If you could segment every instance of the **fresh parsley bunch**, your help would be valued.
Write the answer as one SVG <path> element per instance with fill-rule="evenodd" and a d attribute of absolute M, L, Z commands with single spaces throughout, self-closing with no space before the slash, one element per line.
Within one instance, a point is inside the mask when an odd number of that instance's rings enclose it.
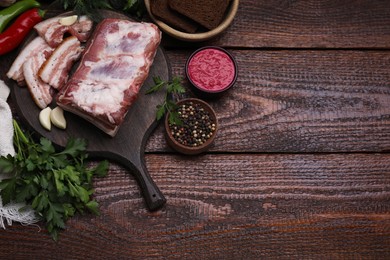
<path fill-rule="evenodd" d="M 0 181 L 0 194 L 5 205 L 11 201 L 18 202 L 23 202 L 32 207 L 45 222 L 47 229 L 55 241 L 58 239 L 59 231 L 65 228 L 65 222 L 77 212 L 83 213 L 87 210 L 98 215 L 98 203 L 90 198 L 93 193 L 92 180 L 93 176 L 105 176 L 108 169 L 108 161 L 103 161 L 93 168 L 88 167 L 86 161 L 87 157 L 86 148 L 87 142 L 83 139 L 70 139 L 67 144 L 64 150 L 57 152 L 51 141 L 45 138 L 41 138 L 39 143 L 36 143 L 30 135 L 24 133 L 20 128 L 14 119 L 14 144 L 16 152 L 14 156 L 9 155 L 0 157 L 0 173 L 5 174 L 9 177 Z"/>

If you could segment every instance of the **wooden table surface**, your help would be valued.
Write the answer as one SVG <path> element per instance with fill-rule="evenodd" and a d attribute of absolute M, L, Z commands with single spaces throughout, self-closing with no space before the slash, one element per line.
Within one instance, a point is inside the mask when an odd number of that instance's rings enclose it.
<path fill-rule="evenodd" d="M 42 224 L 38 227 L 15 224 L 0 232 L 0 259 L 264 259 L 390 259 L 390 1 L 366 0 L 345 1 L 327 0 L 287 1 L 241 0 L 238 13 L 233 23 L 224 34 L 208 42 L 185 43 L 163 35 L 163 43 L 172 68 L 172 75 L 184 75 L 184 64 L 190 53 L 200 46 L 213 45 L 222 46 L 232 53 L 238 62 L 239 76 L 236 84 L 227 94 L 208 103 L 217 111 L 220 127 L 214 146 L 205 154 L 197 156 L 185 156 L 177 154 L 166 145 L 161 123 L 147 142 L 145 158 L 147 169 L 168 201 L 160 211 L 148 212 L 139 187 L 130 171 L 112 161 L 107 178 L 94 180 L 96 200 L 100 203 L 101 216 L 78 215 L 69 221 L 58 242 L 52 240 Z M 0 77 L 4 80 L 6 70 L 16 54 L 12 53 L 1 57 Z M 17 117 L 13 101 L 8 101 Z"/>

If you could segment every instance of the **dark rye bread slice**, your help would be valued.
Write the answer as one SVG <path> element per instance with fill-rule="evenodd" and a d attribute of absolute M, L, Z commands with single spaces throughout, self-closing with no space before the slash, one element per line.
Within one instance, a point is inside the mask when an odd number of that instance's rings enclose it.
<path fill-rule="evenodd" d="M 181 30 L 189 33 L 193 33 L 197 30 L 198 26 L 195 22 L 184 16 L 169 8 L 168 4 L 168 0 L 151 0 L 150 4 L 151 6 L 151 10 L 152 14 L 159 18 L 162 21 L 179 30 Z"/>
<path fill-rule="evenodd" d="M 190 18 L 210 30 L 214 29 L 221 23 L 224 16 L 227 8 L 229 4 L 229 0 L 168 0 L 170 7 L 174 10 Z"/>

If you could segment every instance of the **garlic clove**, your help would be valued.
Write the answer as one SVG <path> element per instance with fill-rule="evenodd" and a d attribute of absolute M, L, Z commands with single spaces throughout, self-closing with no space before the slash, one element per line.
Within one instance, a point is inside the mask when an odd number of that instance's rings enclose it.
<path fill-rule="evenodd" d="M 59 23 L 62 25 L 67 26 L 69 26 L 73 24 L 77 21 L 78 17 L 77 15 L 73 15 L 71 16 L 63 17 L 59 19 Z"/>
<path fill-rule="evenodd" d="M 62 108 L 57 106 L 51 111 L 50 115 L 50 119 L 53 125 L 61 129 L 66 129 L 66 120 L 64 116 L 64 113 Z"/>
<path fill-rule="evenodd" d="M 39 121 L 43 128 L 44 128 L 49 131 L 51 130 L 51 123 L 50 116 L 52 109 L 49 107 L 45 107 L 47 108 L 42 109 L 39 114 Z"/>

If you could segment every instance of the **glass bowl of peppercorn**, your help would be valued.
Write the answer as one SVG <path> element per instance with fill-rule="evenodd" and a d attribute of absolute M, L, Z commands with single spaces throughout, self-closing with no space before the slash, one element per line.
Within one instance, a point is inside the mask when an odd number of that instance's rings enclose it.
<path fill-rule="evenodd" d="M 175 111 L 167 113 L 165 120 L 165 129 L 167 142 L 172 148 L 181 153 L 191 155 L 199 154 L 207 150 L 212 144 L 215 138 L 218 128 L 218 121 L 215 112 L 208 103 L 200 99 L 194 98 L 188 98 L 178 101 L 176 104 L 177 106 Z"/>

